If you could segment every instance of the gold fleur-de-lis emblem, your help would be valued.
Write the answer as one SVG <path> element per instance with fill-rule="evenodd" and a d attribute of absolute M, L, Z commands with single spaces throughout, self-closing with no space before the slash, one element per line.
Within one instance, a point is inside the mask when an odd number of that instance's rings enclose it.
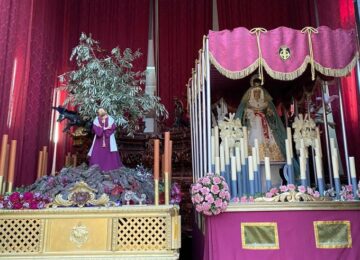
<path fill-rule="evenodd" d="M 291 56 L 290 48 L 286 46 L 280 46 L 279 51 L 279 55 L 281 59 L 285 61 L 286 60 L 290 58 Z"/>

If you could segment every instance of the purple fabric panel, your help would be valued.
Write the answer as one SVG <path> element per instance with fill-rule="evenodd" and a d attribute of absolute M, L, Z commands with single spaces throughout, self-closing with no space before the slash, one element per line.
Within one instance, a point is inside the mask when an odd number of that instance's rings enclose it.
<path fill-rule="evenodd" d="M 331 30 L 329 27 L 323 26 L 318 28 L 318 34 L 312 34 L 312 43 L 314 55 L 314 60 L 318 63 L 324 67 L 335 69 L 341 69 L 348 65 L 351 61 L 356 53 L 357 49 L 356 44 L 356 35 L 354 30 L 345 30 L 341 29 Z"/>
<path fill-rule="evenodd" d="M 215 260 L 224 259 L 228 260 L 265 259 L 269 260 L 276 259 L 282 260 L 287 259 L 335 260 L 340 259 L 360 259 L 360 211 L 281 211 L 277 212 L 234 212 L 224 213 L 214 217 L 207 217 L 205 241 L 204 259 L 209 260 Z M 241 222 L 277 222 L 279 237 L 280 250 L 252 250 L 242 249 L 241 236 Z M 313 221 L 331 221 L 333 220 L 349 220 L 351 223 L 352 248 L 330 249 L 320 249 L 316 248 L 313 224 Z"/>
<path fill-rule="evenodd" d="M 284 27 L 279 27 L 279 28 L 260 34 L 260 40 L 262 55 L 266 62 L 272 70 L 287 73 L 292 72 L 298 69 L 303 63 L 305 58 L 309 53 L 306 35 L 297 30 L 292 29 Z M 279 48 L 282 46 L 287 46 L 290 50 L 291 55 L 289 59 L 285 60 L 282 60 L 279 55 Z"/>
<path fill-rule="evenodd" d="M 246 28 L 241 27 L 235 29 L 231 31 L 225 30 L 219 32 L 209 31 L 209 50 L 215 59 L 220 63 L 222 67 L 226 69 L 234 72 L 241 71 L 245 69 L 255 62 L 259 56 L 258 51 L 256 40 L 256 36 L 250 33 Z"/>

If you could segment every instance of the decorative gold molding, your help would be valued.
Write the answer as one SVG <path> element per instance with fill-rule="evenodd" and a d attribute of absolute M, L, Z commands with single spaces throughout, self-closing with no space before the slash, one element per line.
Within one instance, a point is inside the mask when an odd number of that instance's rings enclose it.
<path fill-rule="evenodd" d="M 303 202 L 314 201 L 330 201 L 331 199 L 327 197 L 315 197 L 312 195 L 307 194 L 300 192 L 292 191 L 288 191 L 275 196 L 270 198 L 264 197 L 257 198 L 256 197 L 255 202 L 300 202 L 305 201 Z"/>
<path fill-rule="evenodd" d="M 67 199 L 63 198 L 62 194 L 58 194 L 55 198 L 53 202 L 48 206 L 56 208 L 58 206 L 66 207 L 75 206 L 82 207 L 86 205 L 99 206 L 108 206 L 114 202 L 110 202 L 109 198 L 107 194 L 103 194 L 97 199 L 95 199 L 95 194 L 96 190 L 88 186 L 88 184 L 82 181 L 75 184 L 70 190 L 69 188 L 69 193 Z"/>

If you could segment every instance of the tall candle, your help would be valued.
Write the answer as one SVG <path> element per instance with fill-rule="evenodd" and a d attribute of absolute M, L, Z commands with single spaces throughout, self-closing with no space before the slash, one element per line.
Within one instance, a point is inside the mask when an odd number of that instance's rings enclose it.
<path fill-rule="evenodd" d="M 338 149 L 334 148 L 334 154 L 332 156 L 332 160 L 333 170 L 334 178 L 339 178 L 339 168 L 338 163 L 337 150 Z"/>
<path fill-rule="evenodd" d="M 355 165 L 355 161 L 354 157 L 349 157 L 349 161 L 350 167 L 351 178 L 356 178 L 356 172 Z"/>
<path fill-rule="evenodd" d="M 17 142 L 16 140 L 12 140 L 11 142 L 10 149 L 9 167 L 9 173 L 8 182 L 13 184 L 14 183 L 15 173 L 15 168 L 16 154 L 16 150 Z"/>
<path fill-rule="evenodd" d="M 5 165 L 6 157 L 7 147 L 8 139 L 8 135 L 4 134 L 2 138 L 1 152 L 0 155 L 0 176 L 4 176 L 5 174 Z"/>
<path fill-rule="evenodd" d="M 318 155 L 315 156 L 316 169 L 317 177 L 319 178 L 323 178 L 322 168 L 321 161 L 321 157 Z"/>
<path fill-rule="evenodd" d="M 241 170 L 241 163 L 240 152 L 240 148 L 238 147 L 235 148 L 236 165 L 236 169 L 239 173 Z"/>
<path fill-rule="evenodd" d="M 212 135 L 211 138 L 211 163 L 212 165 L 215 164 L 216 151 L 215 148 L 215 136 Z"/>
<path fill-rule="evenodd" d="M 221 172 L 225 172 L 225 157 L 224 146 L 222 145 L 220 145 L 220 166 Z"/>
<path fill-rule="evenodd" d="M 249 180 L 254 180 L 254 175 L 253 164 L 253 160 L 252 156 L 248 156 L 248 166 L 249 176 Z"/>
<path fill-rule="evenodd" d="M 162 166 L 161 170 L 162 174 L 162 179 L 164 179 L 165 165 L 165 156 L 163 153 L 161 156 L 161 168 Z"/>
<path fill-rule="evenodd" d="M 240 153 L 241 157 L 241 164 L 244 165 L 245 165 L 245 151 L 244 144 L 245 146 L 244 141 L 244 139 L 242 138 L 240 138 L 240 143 L 241 155 Z"/>
<path fill-rule="evenodd" d="M 47 169 L 48 155 L 47 146 L 43 146 L 43 159 L 42 174 L 43 176 L 47 175 Z"/>
<path fill-rule="evenodd" d="M 245 158 L 248 157 L 248 138 L 247 127 L 244 126 L 243 128 L 244 144 L 244 154 Z"/>
<path fill-rule="evenodd" d="M 167 173 L 169 172 L 169 154 L 170 136 L 170 132 L 165 132 L 164 135 L 164 158 L 164 172 Z"/>
<path fill-rule="evenodd" d="M 256 172 L 258 169 L 257 165 L 257 161 L 256 148 L 254 147 L 252 147 L 252 152 L 253 166 L 253 170 Z"/>
<path fill-rule="evenodd" d="M 173 141 L 170 140 L 169 143 L 169 150 L 168 161 L 169 159 L 168 168 L 169 166 L 168 171 L 170 175 L 168 176 L 170 177 L 169 180 L 171 182 L 172 166 L 172 161 Z"/>
<path fill-rule="evenodd" d="M 333 155 L 334 154 L 335 144 L 334 138 L 330 138 L 330 143 L 331 151 L 331 155 Z"/>
<path fill-rule="evenodd" d="M 231 179 L 232 181 L 236 181 L 236 158 L 235 156 L 231 156 Z"/>
<path fill-rule="evenodd" d="M 72 155 L 73 161 L 73 167 L 76 167 L 77 165 L 77 155 L 75 154 Z M 47 167 L 46 165 L 45 170 Z M 46 175 L 46 172 L 45 173 Z"/>
<path fill-rule="evenodd" d="M 303 151 L 301 156 L 300 154 L 300 177 L 302 180 L 306 180 L 306 167 L 304 154 Z"/>
<path fill-rule="evenodd" d="M 220 157 L 219 152 L 219 131 L 218 126 L 215 126 L 214 128 L 215 148 L 215 155 L 216 157 Z"/>
<path fill-rule="evenodd" d="M 292 165 L 291 154 L 290 150 L 289 139 L 286 139 L 285 141 L 286 153 L 286 157 L 287 163 L 288 165 Z"/>
<path fill-rule="evenodd" d="M 154 178 L 155 180 L 159 180 L 159 164 L 160 148 L 160 143 L 159 139 L 155 139 L 154 142 Z"/>
<path fill-rule="evenodd" d="M 215 173 L 216 175 L 220 175 L 220 157 L 215 157 Z"/>
<path fill-rule="evenodd" d="M 39 152 L 38 165 L 37 174 L 37 178 L 41 178 L 42 177 L 42 173 L 43 157 L 43 151 L 41 151 Z"/>
<path fill-rule="evenodd" d="M 291 128 L 289 127 L 287 127 L 287 139 L 289 143 L 289 148 L 290 158 L 293 158 L 293 154 L 292 143 L 292 139 Z"/>
<path fill-rule="evenodd" d="M 260 164 L 260 159 L 259 144 L 258 139 L 255 139 L 254 142 L 254 144 L 256 151 L 257 164 Z"/>
<path fill-rule="evenodd" d="M 224 149 L 225 151 L 225 164 L 228 165 L 230 164 L 230 156 L 229 152 L 230 154 L 229 148 L 228 139 L 226 136 L 224 140 L 225 145 Z"/>
<path fill-rule="evenodd" d="M 270 161 L 270 158 L 268 157 L 264 157 L 265 165 L 265 172 L 266 180 L 270 181 L 271 179 Z"/>

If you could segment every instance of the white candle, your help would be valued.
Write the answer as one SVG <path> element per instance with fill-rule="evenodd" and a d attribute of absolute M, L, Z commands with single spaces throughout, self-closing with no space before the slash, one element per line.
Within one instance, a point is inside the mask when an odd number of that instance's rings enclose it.
<path fill-rule="evenodd" d="M 301 156 L 300 154 L 300 177 L 302 180 L 306 180 L 306 162 L 305 158 L 303 154 L 305 153 L 303 151 Z"/>
<path fill-rule="evenodd" d="M 316 155 L 320 155 L 318 156 L 322 157 L 321 146 L 320 138 L 319 140 L 318 137 L 315 141 L 316 153 Z"/>
<path fill-rule="evenodd" d="M 259 165 L 260 163 L 260 159 L 259 146 L 258 139 L 255 139 L 254 142 L 255 147 L 256 151 L 257 164 Z"/>
<path fill-rule="evenodd" d="M 222 145 L 220 145 L 220 166 L 221 172 L 225 172 L 225 157 L 224 146 Z"/>
<path fill-rule="evenodd" d="M 293 154 L 292 143 L 292 139 L 291 128 L 289 127 L 287 127 L 287 139 L 289 143 L 289 149 L 290 157 L 293 158 Z"/>
<path fill-rule="evenodd" d="M 215 155 L 216 157 L 220 157 L 219 152 L 219 131 L 218 126 L 215 126 L 214 128 L 215 148 Z"/>
<path fill-rule="evenodd" d="M 318 178 L 323 178 L 322 168 L 321 161 L 321 157 L 318 155 L 315 156 L 316 169 L 316 173 Z"/>
<path fill-rule="evenodd" d="M 257 163 L 256 148 L 254 147 L 252 147 L 252 151 L 253 165 L 253 170 L 256 171 L 258 170 Z"/>
<path fill-rule="evenodd" d="M 225 148 L 224 146 L 225 152 L 225 161 L 226 165 L 229 165 L 230 163 L 230 156 L 229 151 L 230 153 L 229 148 L 228 139 L 226 136 L 224 141 L 225 145 Z"/>
<path fill-rule="evenodd" d="M 356 172 L 355 165 L 355 161 L 354 157 L 349 157 L 349 161 L 350 167 L 351 178 L 356 178 Z"/>
<path fill-rule="evenodd" d="M 320 132 L 319 127 L 316 127 L 316 138 L 320 140 Z"/>
<path fill-rule="evenodd" d="M 244 144 L 245 146 L 244 142 L 244 139 L 242 138 L 240 138 L 240 142 L 241 154 L 241 164 L 244 165 L 245 165 L 245 151 Z"/>
<path fill-rule="evenodd" d="M 216 152 L 215 147 L 215 136 L 212 135 L 211 138 L 211 164 L 215 164 L 215 159 L 216 155 L 215 150 Z"/>
<path fill-rule="evenodd" d="M 236 158 L 235 156 L 231 156 L 231 180 L 236 181 Z"/>
<path fill-rule="evenodd" d="M 236 168 L 238 172 L 241 172 L 241 162 L 240 153 L 240 149 L 241 148 L 237 147 L 235 149 L 236 165 Z"/>
<path fill-rule="evenodd" d="M 266 180 L 270 181 L 271 179 L 270 163 L 270 161 L 269 157 L 264 157 L 265 163 L 265 172 Z"/>
<path fill-rule="evenodd" d="M 334 138 L 330 138 L 330 145 L 331 151 L 331 155 L 334 155 L 335 143 Z"/>
<path fill-rule="evenodd" d="M 220 157 L 215 157 L 215 173 L 216 175 L 220 175 Z"/>
<path fill-rule="evenodd" d="M 254 180 L 254 175 L 253 164 L 253 160 L 252 156 L 248 156 L 248 164 L 249 176 L 249 180 Z"/>
<path fill-rule="evenodd" d="M 339 178 L 339 168 L 338 163 L 337 150 L 338 149 L 334 148 L 334 155 L 333 153 L 332 158 L 333 172 L 334 178 Z"/>
<path fill-rule="evenodd" d="M 289 140 L 287 138 L 285 141 L 286 153 L 286 157 L 287 163 L 288 165 L 292 165 L 291 155 L 290 148 Z"/>
<path fill-rule="evenodd" d="M 248 138 L 247 127 L 244 126 L 243 128 L 244 144 L 244 152 L 245 158 L 248 157 Z"/>

